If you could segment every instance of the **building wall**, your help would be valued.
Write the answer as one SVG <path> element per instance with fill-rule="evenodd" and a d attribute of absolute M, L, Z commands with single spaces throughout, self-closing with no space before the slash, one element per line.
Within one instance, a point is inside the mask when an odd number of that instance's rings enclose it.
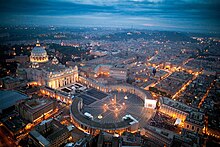
<path fill-rule="evenodd" d="M 4 82 L 3 84 L 3 88 L 8 89 L 6 90 L 15 89 L 17 87 L 18 87 L 22 86 L 19 84 L 22 84 L 18 81 L 14 82 L 9 82 L 11 83 Z M 24 84 L 24 86 L 25 86 L 25 85 Z"/>
<path fill-rule="evenodd" d="M 177 118 L 181 119 L 184 125 L 183 124 L 183 128 L 185 128 L 185 129 L 200 133 L 202 133 L 202 130 L 204 126 L 203 113 L 199 112 L 195 111 L 197 110 L 192 110 L 192 111 L 188 113 L 177 109 L 170 106 L 162 103 L 162 101 L 160 101 L 161 105 L 160 106 L 159 111 L 165 114 L 170 116 L 171 117 Z M 190 117 L 194 112 L 194 115 L 198 115 L 198 116 L 197 120 L 196 118 L 190 118 Z"/>
<path fill-rule="evenodd" d="M 47 74 L 42 70 L 37 69 L 33 68 L 26 68 L 25 70 L 27 74 L 27 79 L 29 80 L 36 81 L 38 84 L 45 85 L 46 81 Z"/>
<path fill-rule="evenodd" d="M 203 126 L 198 125 L 191 123 L 187 121 L 184 122 L 184 127 L 182 127 L 188 130 L 189 130 L 200 133 L 201 135 L 202 133 Z"/>
<path fill-rule="evenodd" d="M 38 141 L 40 140 L 38 140 L 34 137 L 30 135 L 28 136 L 30 140 L 31 138 L 31 140 L 35 146 L 40 147 L 49 147 L 51 145 L 45 146 Z"/>
<path fill-rule="evenodd" d="M 116 68 L 118 69 L 114 68 L 111 68 L 110 71 L 110 76 L 116 79 L 122 80 L 126 80 L 127 78 L 127 70 L 123 69 Z"/>
<path fill-rule="evenodd" d="M 25 102 L 23 102 L 17 105 L 16 108 L 16 109 L 22 117 L 31 122 L 33 122 L 40 117 L 46 113 L 49 113 L 47 112 L 55 110 L 56 106 L 54 101 L 53 103 L 52 101 L 44 105 L 37 108 L 34 108 L 32 109 L 27 106 L 26 106 Z M 38 109 L 38 111 L 35 110 Z"/>
<path fill-rule="evenodd" d="M 104 75 L 109 76 L 110 72 L 110 70 L 111 66 L 109 65 L 98 65 L 94 70 L 94 71 L 96 74 L 96 76 L 100 75 Z"/>
<path fill-rule="evenodd" d="M 186 118 L 188 114 L 189 113 L 184 112 L 169 106 L 164 104 L 163 103 L 160 107 L 159 111 L 172 117 L 177 118 L 178 118 L 184 121 Z"/>
<path fill-rule="evenodd" d="M 18 88 L 24 86 L 26 86 L 26 82 L 21 80 L 17 78 L 6 76 L 8 77 L 0 78 L 0 83 L 1 87 L 2 87 L 7 90 Z"/>
<path fill-rule="evenodd" d="M 42 125 L 37 125 L 35 128 L 36 131 L 45 138 L 48 142 L 48 147 L 56 147 L 60 146 L 65 143 L 66 143 L 69 137 L 70 137 L 70 133 L 66 127 L 62 126 L 59 125 L 61 125 L 59 121 L 58 124 L 53 120 L 46 123 Z M 37 137 L 39 136 L 35 135 L 31 135 L 31 132 L 29 136 L 36 146 L 44 146 Z M 44 136 L 46 132 L 47 135 L 50 131 L 54 132 L 52 134 L 45 136 Z M 59 135 L 55 134 L 57 133 L 55 129 L 57 129 L 58 126 L 60 130 L 58 132 Z M 53 137 L 50 138 L 49 136 L 51 135 L 53 134 Z"/>
<path fill-rule="evenodd" d="M 119 91 L 128 92 L 134 94 L 138 96 L 143 100 L 145 100 L 145 98 L 147 98 L 151 95 L 146 95 L 146 93 L 142 90 L 138 88 L 131 85 L 103 85 L 102 83 L 98 83 L 98 82 L 92 79 L 87 78 L 80 76 L 79 77 L 79 81 L 77 81 L 81 83 L 89 86 L 104 92 L 117 91 L 121 92 Z"/>
<path fill-rule="evenodd" d="M 56 89 L 63 86 L 76 82 L 78 79 L 78 73 L 72 73 L 74 74 L 70 73 L 72 74 L 65 74 L 61 76 L 53 78 L 49 78 L 47 82 L 46 81 L 46 85 L 52 88 Z"/>
<path fill-rule="evenodd" d="M 65 132 L 59 136 L 54 140 L 52 141 L 54 142 L 52 142 L 50 147 L 56 147 L 61 145 L 65 143 L 65 141 L 66 143 L 70 135 L 69 132 Z"/>
<path fill-rule="evenodd" d="M 43 114 L 47 113 L 52 110 L 52 111 L 55 110 L 56 107 L 53 101 L 52 103 L 48 104 L 43 107 L 38 111 L 34 113 L 29 112 L 30 115 L 29 118 L 32 118 L 32 122 L 43 115 Z"/>
<path fill-rule="evenodd" d="M 78 81 L 78 69 L 76 66 L 75 68 L 71 70 L 72 69 L 64 70 L 64 71 L 59 73 L 59 74 L 46 71 L 44 69 L 32 68 L 26 68 L 25 70 L 27 74 L 27 79 L 30 80 L 36 81 L 37 83 L 42 85 L 46 85 L 52 88 L 56 89 L 58 88 L 69 84 Z"/>
<path fill-rule="evenodd" d="M 73 100 L 69 97 L 60 93 L 55 90 L 44 87 L 43 86 L 40 90 L 40 92 L 44 95 L 54 98 L 65 103 L 70 104 L 72 101 Z"/>
<path fill-rule="evenodd" d="M 170 146 L 172 144 L 172 140 L 166 138 L 159 134 L 157 134 L 157 132 L 152 131 L 154 130 L 149 129 L 145 128 L 147 129 L 144 129 L 144 134 L 142 134 L 146 136 L 153 141 L 155 143 L 160 146 Z"/>

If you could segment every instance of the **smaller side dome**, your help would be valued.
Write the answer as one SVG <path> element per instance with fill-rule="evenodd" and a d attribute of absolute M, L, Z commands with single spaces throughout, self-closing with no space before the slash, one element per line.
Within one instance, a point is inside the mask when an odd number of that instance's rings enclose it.
<path fill-rule="evenodd" d="M 59 64 L 59 63 L 58 59 L 54 56 L 54 58 L 52 60 L 52 64 L 56 64 L 55 65 Z"/>

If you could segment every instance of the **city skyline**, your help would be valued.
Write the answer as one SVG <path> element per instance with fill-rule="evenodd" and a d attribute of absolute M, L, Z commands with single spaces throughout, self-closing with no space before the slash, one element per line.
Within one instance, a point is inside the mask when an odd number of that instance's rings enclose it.
<path fill-rule="evenodd" d="M 216 0 L 209 1 L 189 0 L 173 1 L 175 0 L 121 0 L 123 1 L 115 0 L 109 0 L 105 1 L 97 0 L 55 0 L 57 1 L 45 0 L 40 1 L 32 0 L 22 0 L 18 3 L 13 0 L 8 1 L 1 1 L 0 12 L 1 13 L 2 25 L 43 25 L 68 26 L 111 27 L 134 28 L 147 29 L 160 30 L 183 31 L 207 33 L 215 33 L 219 34 L 220 30 L 220 24 L 218 20 L 219 16 L 219 8 L 220 2 Z"/>
<path fill-rule="evenodd" d="M 219 12 L 220 0 L 215 0 L 91 0 L 1 0 L 0 4 L 0 57 L 0 146 L 9 147 L 17 146 L 26 147 L 32 146 L 43 147 L 65 147 L 74 146 L 102 147 L 143 146 L 153 147 L 157 146 L 178 147 L 186 146 L 201 147 L 219 146 L 220 142 L 220 32 Z"/>

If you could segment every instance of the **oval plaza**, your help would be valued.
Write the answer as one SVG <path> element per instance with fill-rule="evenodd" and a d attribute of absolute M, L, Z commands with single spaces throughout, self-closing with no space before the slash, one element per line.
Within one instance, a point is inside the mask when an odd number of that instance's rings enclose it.
<path fill-rule="evenodd" d="M 148 105 L 152 108 L 148 108 L 146 101 L 152 99 L 149 93 L 138 88 L 130 85 L 104 85 L 96 83 L 92 83 L 92 80 L 80 77 L 80 83 L 88 85 L 93 88 L 87 90 L 73 99 L 71 108 L 70 113 L 73 124 L 82 130 L 92 134 L 97 134 L 100 130 L 105 131 L 112 133 L 116 133 L 120 134 L 125 131 L 136 132 L 142 125 L 146 124 L 146 121 L 150 119 L 154 113 L 154 110 L 152 110 L 156 105 L 156 101 L 150 105 Z"/>

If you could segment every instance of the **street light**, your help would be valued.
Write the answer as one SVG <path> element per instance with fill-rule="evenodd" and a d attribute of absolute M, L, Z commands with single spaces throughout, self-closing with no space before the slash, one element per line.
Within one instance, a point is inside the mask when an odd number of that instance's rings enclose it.
<path fill-rule="evenodd" d="M 101 114 L 99 116 L 98 114 L 98 119 L 102 119 L 103 118 Z"/>

